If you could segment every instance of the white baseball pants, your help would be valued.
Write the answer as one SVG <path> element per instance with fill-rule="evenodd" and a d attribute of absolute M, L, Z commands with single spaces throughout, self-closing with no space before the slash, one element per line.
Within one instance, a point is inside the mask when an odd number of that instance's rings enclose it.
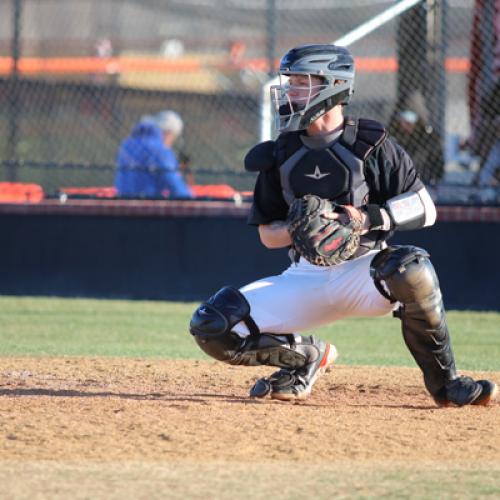
<path fill-rule="evenodd" d="M 335 266 L 327 267 L 313 265 L 302 258 L 297 264 L 293 264 L 280 275 L 268 277 L 249 284 L 240 289 L 250 305 L 250 313 L 261 332 L 281 334 L 288 333 L 297 333 L 344 318 L 356 316 L 360 317 L 381 316 L 392 311 L 399 305 L 391 303 L 379 293 L 369 273 L 370 263 L 378 249 L 356 259 Z M 241 322 L 232 329 L 243 337 L 249 334 L 246 324 Z"/>

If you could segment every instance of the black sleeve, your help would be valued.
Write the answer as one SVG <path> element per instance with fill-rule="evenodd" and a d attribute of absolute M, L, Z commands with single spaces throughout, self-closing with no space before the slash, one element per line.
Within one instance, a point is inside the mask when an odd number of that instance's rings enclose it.
<path fill-rule="evenodd" d="M 260 172 L 257 179 L 254 194 L 253 204 L 248 219 L 248 224 L 253 225 L 267 224 L 277 220 L 285 220 L 288 212 L 288 206 L 283 198 L 278 169 L 274 168 L 270 170 Z"/>
<path fill-rule="evenodd" d="M 425 187 L 417 174 L 412 160 L 406 151 L 391 138 L 386 140 L 383 144 L 378 147 L 367 163 L 366 178 L 370 186 L 370 202 L 381 205 L 391 198 L 403 193 L 411 191 L 416 192 Z"/>

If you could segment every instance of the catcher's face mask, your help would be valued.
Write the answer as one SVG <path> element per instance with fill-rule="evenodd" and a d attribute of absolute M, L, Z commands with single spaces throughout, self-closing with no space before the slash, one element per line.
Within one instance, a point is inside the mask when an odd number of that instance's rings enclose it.
<path fill-rule="evenodd" d="M 355 69 L 353 57 L 346 48 L 330 44 L 315 44 L 298 46 L 288 51 L 281 60 L 279 69 L 280 85 L 271 86 L 271 98 L 274 105 L 275 127 L 278 132 L 287 132 L 306 129 L 312 123 L 335 106 L 348 104 L 353 90 Z"/>
<path fill-rule="evenodd" d="M 280 74 L 280 85 L 271 86 L 271 98 L 273 106 L 275 121 L 275 127 L 277 131 L 293 130 L 297 130 L 302 117 L 308 109 L 318 101 L 318 96 L 328 87 L 323 78 L 317 76 L 306 74 L 298 74 L 286 75 Z"/>

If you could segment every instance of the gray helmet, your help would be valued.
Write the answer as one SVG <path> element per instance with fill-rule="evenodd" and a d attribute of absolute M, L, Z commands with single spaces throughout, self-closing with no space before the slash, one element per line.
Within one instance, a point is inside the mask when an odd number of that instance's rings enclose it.
<path fill-rule="evenodd" d="M 279 71 L 280 85 L 271 86 L 271 98 L 274 106 L 275 126 L 278 131 L 285 132 L 305 129 L 314 121 L 338 104 L 344 105 L 348 103 L 353 92 L 355 70 L 353 57 L 346 48 L 333 45 L 304 45 L 292 49 L 281 59 Z M 289 94 L 291 88 L 286 79 L 291 75 L 308 75 L 309 87 L 295 87 L 302 90 L 302 96 L 297 99 L 291 98 Z M 320 77 L 321 84 L 312 85 L 313 77 Z"/>

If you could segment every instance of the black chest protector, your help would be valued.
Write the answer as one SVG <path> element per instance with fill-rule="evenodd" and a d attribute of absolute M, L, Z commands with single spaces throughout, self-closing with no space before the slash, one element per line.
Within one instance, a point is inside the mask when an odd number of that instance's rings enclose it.
<path fill-rule="evenodd" d="M 366 159 L 374 149 L 384 141 L 386 134 L 384 126 L 374 120 L 346 118 L 343 134 L 335 142 L 320 149 L 310 147 L 300 138 L 301 132 L 294 132 L 283 135 L 278 138 L 275 151 L 277 163 L 279 167 L 283 197 L 289 206 L 294 199 L 310 193 L 333 201 L 339 204 L 358 206 L 368 203 L 369 187 L 365 178 L 364 168 Z"/>

